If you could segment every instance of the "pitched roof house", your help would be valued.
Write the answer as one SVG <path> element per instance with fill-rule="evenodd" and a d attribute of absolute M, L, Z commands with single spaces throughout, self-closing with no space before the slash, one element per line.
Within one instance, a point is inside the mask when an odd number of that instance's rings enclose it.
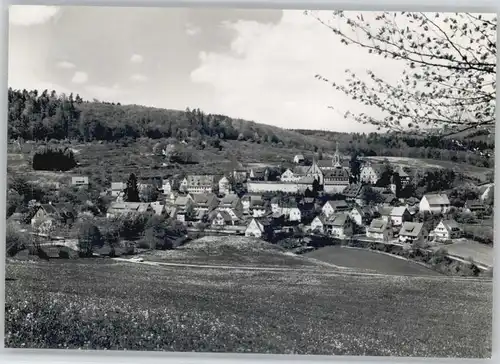
<path fill-rule="evenodd" d="M 210 212 L 214 210 L 219 204 L 219 201 L 216 195 L 212 193 L 193 193 L 188 195 L 192 198 L 194 204 L 193 206 L 195 211 L 202 210 Z"/>
<path fill-rule="evenodd" d="M 336 213 L 347 211 L 349 210 L 349 207 L 345 200 L 330 200 L 325 203 L 322 208 L 322 212 L 327 216 L 329 216 Z"/>
<path fill-rule="evenodd" d="M 391 210 L 390 214 L 390 218 L 393 226 L 401 226 L 404 222 L 409 221 L 412 219 L 411 215 L 406 207 L 393 207 Z"/>
<path fill-rule="evenodd" d="M 35 225 L 45 220 L 51 220 L 63 223 L 69 223 L 74 221 L 76 217 L 76 214 L 73 208 L 68 204 L 54 204 L 50 203 L 48 204 L 40 204 L 36 209 L 35 213 L 31 219 L 31 224 Z"/>
<path fill-rule="evenodd" d="M 220 201 L 219 205 L 219 209 L 234 209 L 242 212 L 243 210 L 243 206 L 241 201 L 237 194 L 228 194 L 227 195 L 223 197 Z"/>
<path fill-rule="evenodd" d="M 261 219 L 253 218 L 247 226 L 245 233 L 245 237 L 250 237 L 265 238 L 272 234 L 272 226 L 271 222 L 265 219 Z"/>
<path fill-rule="evenodd" d="M 422 212 L 427 211 L 434 214 L 437 213 L 447 213 L 450 208 L 450 202 L 446 194 L 425 194 L 422 198 L 419 204 L 419 210 Z"/>
<path fill-rule="evenodd" d="M 486 207 L 483 202 L 479 199 L 475 200 L 467 200 L 464 205 L 464 209 L 469 212 L 475 213 L 478 212 L 484 212 L 486 209 Z"/>
<path fill-rule="evenodd" d="M 340 239 L 344 239 L 348 237 L 348 236 L 352 236 L 353 231 L 352 227 L 352 223 L 347 214 L 336 214 L 332 215 L 326 220 L 325 224 L 326 232 L 330 235 L 336 238 Z"/>
<path fill-rule="evenodd" d="M 422 223 L 414 222 L 404 222 L 399 233 L 399 242 L 404 243 L 423 242 L 428 239 L 428 234 Z"/>
<path fill-rule="evenodd" d="M 455 220 L 449 219 L 444 219 L 440 221 L 440 222 L 432 232 L 432 235 L 438 240 L 449 240 L 459 238 L 462 236 L 463 231 Z"/>
<path fill-rule="evenodd" d="M 317 216 L 312 220 L 310 227 L 310 229 L 312 232 L 316 232 L 324 233 L 325 231 L 325 225 L 327 221 L 327 219 L 325 216 L 321 215 Z"/>
<path fill-rule="evenodd" d="M 230 215 L 225 211 L 217 210 L 211 214 L 211 221 L 212 225 L 217 226 L 235 225 L 234 224 L 234 222 Z"/>
<path fill-rule="evenodd" d="M 393 237 L 392 228 L 390 220 L 378 219 L 374 219 L 371 223 L 366 232 L 367 237 L 377 240 L 382 241 L 390 241 Z"/>
<path fill-rule="evenodd" d="M 364 226 L 373 215 L 373 211 L 370 207 L 366 206 L 362 207 L 358 205 L 355 205 L 349 212 L 348 214 L 351 219 L 359 226 Z"/>

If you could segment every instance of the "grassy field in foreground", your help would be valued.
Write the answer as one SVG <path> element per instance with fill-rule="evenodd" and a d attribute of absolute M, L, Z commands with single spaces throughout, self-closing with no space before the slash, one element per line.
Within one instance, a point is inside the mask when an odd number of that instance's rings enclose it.
<path fill-rule="evenodd" d="M 8 261 L 6 265 L 6 347 L 108 349 L 223 352 L 417 356 L 436 357 L 489 357 L 491 353 L 492 283 L 451 279 L 379 276 L 350 276 L 332 272 L 287 272 L 192 269 L 113 262 L 106 259 L 93 260 L 30 262 Z"/>
<path fill-rule="evenodd" d="M 305 254 L 305 256 L 343 267 L 370 270 L 381 274 L 400 275 L 433 276 L 441 276 L 441 274 L 417 263 L 402 259 L 392 256 L 368 250 L 360 249 L 356 249 L 338 246 L 327 246 Z"/>
<path fill-rule="evenodd" d="M 289 253 L 277 245 L 271 244 L 261 240 L 253 238 L 226 236 L 207 236 L 188 243 L 174 250 L 158 251 L 151 251 L 139 255 L 147 261 L 170 263 L 192 264 L 224 266 L 286 268 L 298 268 L 333 269 L 334 266 L 321 261 L 300 256 Z"/>

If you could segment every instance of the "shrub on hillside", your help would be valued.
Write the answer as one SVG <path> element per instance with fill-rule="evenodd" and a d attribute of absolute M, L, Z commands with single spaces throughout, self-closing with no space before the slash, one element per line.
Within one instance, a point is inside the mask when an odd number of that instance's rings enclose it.
<path fill-rule="evenodd" d="M 34 170 L 61 171 L 67 171 L 73 168 L 77 165 L 73 152 L 69 148 L 63 149 L 56 149 L 46 148 L 34 154 L 32 165 Z"/>
<path fill-rule="evenodd" d="M 86 257 L 91 256 L 95 247 L 102 247 L 104 243 L 104 240 L 101 233 L 99 229 L 93 222 L 88 220 L 83 220 L 80 224 L 78 228 L 78 246 L 80 251 L 80 255 Z"/>
<path fill-rule="evenodd" d="M 14 256 L 20 251 L 26 248 L 28 242 L 28 238 L 27 234 L 21 232 L 15 227 L 9 224 L 8 223 L 6 231 L 6 254 L 9 256 Z"/>

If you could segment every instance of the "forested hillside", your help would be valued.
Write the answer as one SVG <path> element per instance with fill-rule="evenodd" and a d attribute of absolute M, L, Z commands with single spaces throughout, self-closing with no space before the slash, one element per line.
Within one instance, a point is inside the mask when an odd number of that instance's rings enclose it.
<path fill-rule="evenodd" d="M 26 140 L 65 139 L 76 139 L 89 142 L 96 140 L 115 141 L 127 138 L 149 137 L 155 139 L 175 137 L 180 140 L 188 138 L 200 139 L 241 140 L 312 149 L 322 148 L 329 149 L 334 145 L 324 140 L 275 127 L 220 115 L 206 114 L 198 109 L 179 111 L 133 105 L 124 105 L 95 101 L 85 101 L 78 95 L 60 95 L 53 91 L 47 90 L 43 92 L 9 89 L 8 133 L 11 139 L 22 138 Z"/>
<path fill-rule="evenodd" d="M 350 133 L 310 130 L 287 130 L 276 127 L 214 114 L 207 114 L 198 109 L 172 110 L 133 105 L 125 105 L 95 101 L 85 101 L 78 95 L 60 95 L 53 91 L 41 92 L 9 89 L 8 131 L 10 139 L 22 138 L 26 140 L 60 140 L 69 139 L 87 142 L 96 141 L 116 141 L 146 137 L 153 139 L 174 138 L 181 141 L 189 139 L 193 145 L 204 143 L 216 146 L 221 141 L 245 141 L 317 152 L 332 152 L 337 141 L 343 154 L 359 154 L 369 156 L 389 156 L 434 159 L 466 163 L 482 167 L 494 167 L 494 132 L 470 133 L 446 138 L 414 136 L 410 134 Z"/>
<path fill-rule="evenodd" d="M 371 133 L 367 134 L 353 133 L 343 133 L 313 130 L 293 130 L 304 135 L 331 141 L 339 141 L 339 147 L 347 153 L 357 153 L 367 156 L 388 156 L 432 159 L 466 163 L 482 167 L 494 168 L 494 132 L 484 131 L 463 133 L 445 138 L 430 135 L 425 137 L 399 133 Z"/>

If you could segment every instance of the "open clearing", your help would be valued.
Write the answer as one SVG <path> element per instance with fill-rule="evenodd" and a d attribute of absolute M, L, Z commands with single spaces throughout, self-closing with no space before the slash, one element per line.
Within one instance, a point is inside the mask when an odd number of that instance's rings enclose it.
<path fill-rule="evenodd" d="M 394 275 L 406 275 L 429 276 L 441 276 L 441 274 L 417 263 L 395 257 L 389 255 L 362 249 L 357 249 L 338 246 L 327 246 L 305 254 L 305 256 L 336 265 L 351 268 L 364 269 L 383 274 Z"/>
<path fill-rule="evenodd" d="M 360 355 L 384 355 L 440 357 L 489 357 L 491 352 L 492 282 L 447 279 L 445 286 L 434 279 L 411 277 L 381 276 L 352 276 L 334 272 L 295 272 L 194 269 L 111 262 L 108 258 L 91 260 L 36 262 L 8 261 L 6 267 L 6 347 L 151 350 Z"/>
<path fill-rule="evenodd" d="M 460 163 L 449 161 L 427 159 L 403 157 L 381 156 L 377 156 L 373 157 L 363 157 L 367 159 L 380 162 L 387 160 L 393 165 L 397 166 L 415 168 L 430 169 L 428 168 L 441 169 L 446 168 L 450 169 L 457 168 L 462 172 L 472 177 L 482 180 L 486 180 L 486 176 L 493 171 L 493 168 L 480 167 L 468 164 Z"/>
<path fill-rule="evenodd" d="M 493 268 L 493 262 L 494 256 L 493 247 L 487 245 L 472 241 L 468 240 L 462 240 L 449 245 L 445 245 L 444 248 L 449 254 L 454 255 L 460 257 L 464 259 L 472 258 L 474 262 L 488 266 Z"/>

